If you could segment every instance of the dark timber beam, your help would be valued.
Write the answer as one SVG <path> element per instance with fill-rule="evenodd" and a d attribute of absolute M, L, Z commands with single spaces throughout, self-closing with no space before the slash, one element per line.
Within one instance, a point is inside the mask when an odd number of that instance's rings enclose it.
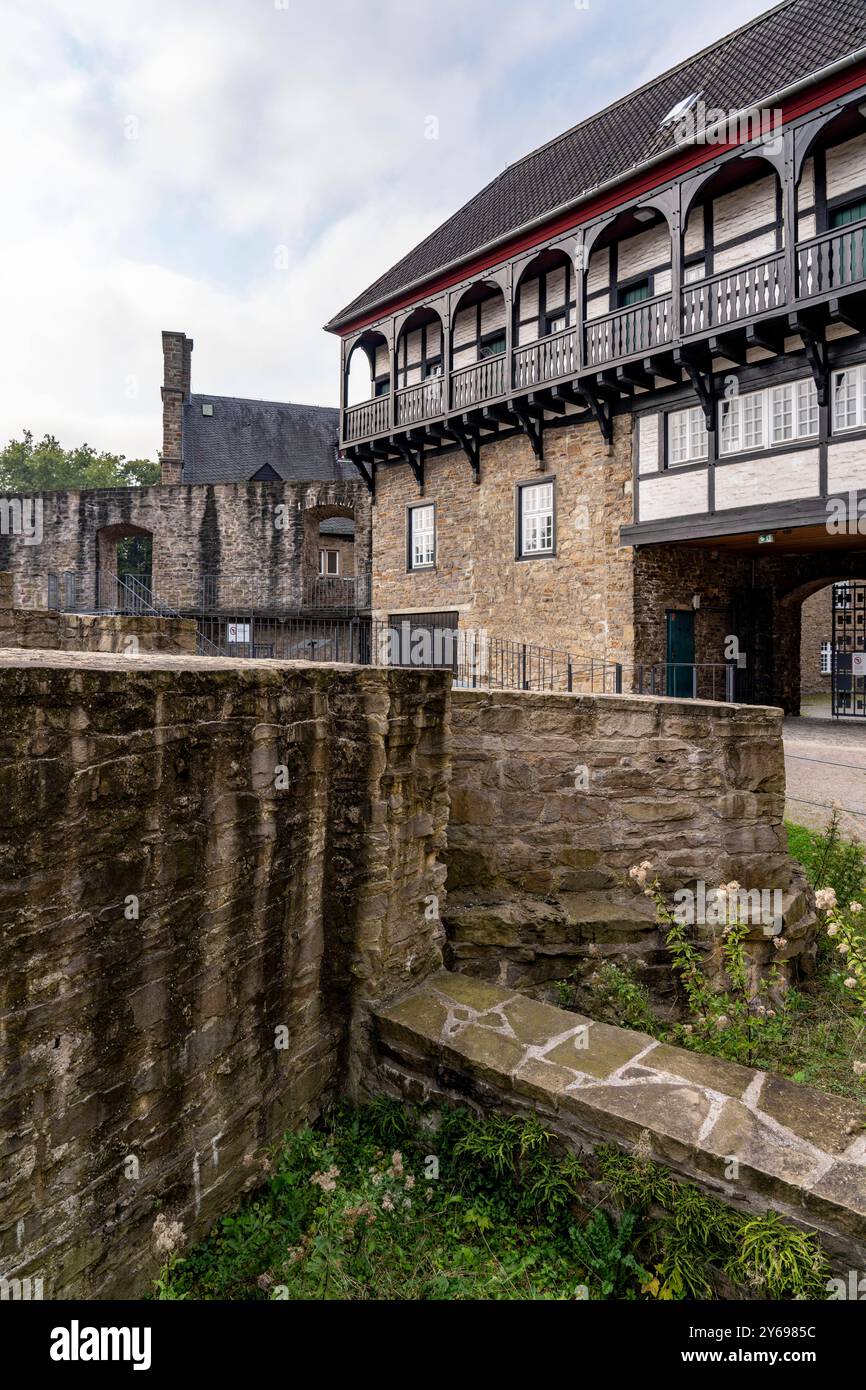
<path fill-rule="evenodd" d="M 417 451 L 417 457 L 409 441 L 405 438 L 397 437 L 394 442 L 397 449 L 403 460 L 409 464 L 420 491 L 423 491 L 424 481 L 424 462 L 423 447 L 419 447 Z"/>
<path fill-rule="evenodd" d="M 582 391 L 578 390 L 567 384 L 562 384 L 552 388 L 552 396 L 564 403 L 586 408 L 586 398 Z"/>
<path fill-rule="evenodd" d="M 858 295 L 842 300 L 838 298 L 831 298 L 828 307 L 829 316 L 832 322 L 843 324 L 859 332 L 866 332 L 866 305 L 862 296 Z"/>
<path fill-rule="evenodd" d="M 349 452 L 347 456 L 362 478 L 371 496 L 375 496 L 375 460 L 373 456 L 365 454 L 363 456 L 358 452 Z"/>
<path fill-rule="evenodd" d="M 829 370 L 826 344 L 823 327 L 815 318 L 804 313 L 792 312 L 789 317 L 789 323 L 791 330 L 802 338 L 806 355 L 815 384 L 818 403 L 822 407 L 827 405 L 829 394 Z"/>
<path fill-rule="evenodd" d="M 593 417 L 599 426 L 605 444 L 610 447 L 613 441 L 613 422 L 610 402 L 602 399 L 591 382 L 582 382 L 579 389 L 583 395 Z"/>
<path fill-rule="evenodd" d="M 635 388 L 639 387 L 649 391 L 655 389 L 654 377 L 640 365 L 633 363 L 616 368 L 616 377 L 623 387 Z"/>
<path fill-rule="evenodd" d="M 643 359 L 643 369 L 648 374 L 673 384 L 682 384 L 682 373 L 674 364 L 672 352 L 668 351 L 654 356 L 649 356 Z"/>
<path fill-rule="evenodd" d="M 761 348 L 777 356 L 782 355 L 784 351 L 784 333 L 777 326 L 764 323 L 749 325 L 746 329 L 746 340 L 748 348 Z"/>
<path fill-rule="evenodd" d="M 531 405 L 528 401 L 515 405 L 515 412 L 530 443 L 539 466 L 543 466 L 544 456 L 543 433 L 543 411 L 540 407 Z"/>
<path fill-rule="evenodd" d="M 499 404 L 486 407 L 484 413 L 485 419 L 489 421 L 491 425 L 499 426 L 503 425 L 518 429 L 520 423 L 516 414 L 508 406 Z"/>
<path fill-rule="evenodd" d="M 629 397 L 633 395 L 634 389 L 633 385 L 620 375 L 619 371 L 606 370 L 600 374 L 598 379 L 599 389 L 606 392 L 611 400 L 619 400 L 623 395 Z"/>
<path fill-rule="evenodd" d="M 528 405 L 530 409 L 541 408 L 542 412 L 548 411 L 562 415 L 565 411 L 565 404 L 554 398 L 550 389 L 531 393 L 528 399 Z"/>
<path fill-rule="evenodd" d="M 715 428 L 715 392 L 710 355 L 701 352 L 684 349 L 674 349 L 674 361 L 684 368 L 697 395 L 705 416 L 707 431 L 712 432 Z"/>
<path fill-rule="evenodd" d="M 473 472 L 473 483 L 480 484 L 480 436 L 478 431 L 465 423 L 465 415 L 462 421 L 451 422 L 447 427 L 465 453 Z"/>
<path fill-rule="evenodd" d="M 721 357 L 736 365 L 745 366 L 748 360 L 747 351 L 747 345 L 744 337 L 734 333 L 725 333 L 709 337 L 709 352 L 714 357 Z"/>

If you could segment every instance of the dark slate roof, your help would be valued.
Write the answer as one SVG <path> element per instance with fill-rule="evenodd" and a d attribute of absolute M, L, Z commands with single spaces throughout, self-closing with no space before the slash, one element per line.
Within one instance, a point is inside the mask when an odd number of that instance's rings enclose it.
<path fill-rule="evenodd" d="M 191 484 L 245 482 L 268 464 L 283 481 L 319 481 L 357 479 L 357 473 L 351 465 L 337 459 L 338 413 L 336 408 L 193 394 L 183 408 L 183 482 Z M 212 406 L 212 415 L 202 414 L 203 403 Z"/>
<path fill-rule="evenodd" d="M 353 519 L 344 517 L 332 517 L 321 522 L 319 530 L 321 535 L 329 535 L 352 538 L 355 534 L 355 524 Z"/>
<path fill-rule="evenodd" d="M 660 129 L 660 123 L 678 102 L 693 93 L 701 93 L 708 109 L 743 110 L 866 46 L 866 5 L 863 0 L 784 0 L 777 6 L 509 166 L 470 201 L 336 315 L 326 327 L 334 329 L 486 246 L 512 235 L 522 227 L 588 195 L 601 184 L 627 176 L 651 158 L 676 150 L 674 127 Z"/>

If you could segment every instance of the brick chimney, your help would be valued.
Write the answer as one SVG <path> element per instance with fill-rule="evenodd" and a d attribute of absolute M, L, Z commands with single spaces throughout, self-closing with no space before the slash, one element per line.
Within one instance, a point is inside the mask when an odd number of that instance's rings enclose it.
<path fill-rule="evenodd" d="M 191 356 L 194 341 L 181 332 L 162 331 L 164 378 L 161 392 L 163 404 L 163 443 L 161 455 L 161 483 L 166 484 L 180 483 L 182 471 L 182 440 L 183 406 L 190 396 L 191 376 Z"/>

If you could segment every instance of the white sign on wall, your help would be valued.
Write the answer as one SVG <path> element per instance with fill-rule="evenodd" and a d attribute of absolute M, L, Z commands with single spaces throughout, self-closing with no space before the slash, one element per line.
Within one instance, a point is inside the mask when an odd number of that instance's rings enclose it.
<path fill-rule="evenodd" d="M 866 651 L 852 653 L 852 675 L 857 676 L 866 676 Z"/>
<path fill-rule="evenodd" d="M 250 643 L 250 629 L 251 625 L 248 623 L 229 623 L 227 626 L 227 641 L 230 643 Z"/>

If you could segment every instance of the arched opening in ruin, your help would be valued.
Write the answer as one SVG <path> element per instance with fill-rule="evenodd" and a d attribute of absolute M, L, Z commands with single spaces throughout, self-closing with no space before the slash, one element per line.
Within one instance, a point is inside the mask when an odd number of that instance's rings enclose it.
<path fill-rule="evenodd" d="M 304 514 L 302 569 L 303 606 L 319 608 L 351 608 L 356 607 L 367 576 L 359 574 L 355 544 L 355 515 L 353 506 L 342 504 L 330 504 L 307 508 Z"/>
<path fill-rule="evenodd" d="M 97 603 L 100 608 L 128 610 L 137 601 L 142 604 L 149 602 L 153 591 L 153 533 L 145 528 L 128 523 L 119 523 L 102 527 L 97 533 Z"/>

